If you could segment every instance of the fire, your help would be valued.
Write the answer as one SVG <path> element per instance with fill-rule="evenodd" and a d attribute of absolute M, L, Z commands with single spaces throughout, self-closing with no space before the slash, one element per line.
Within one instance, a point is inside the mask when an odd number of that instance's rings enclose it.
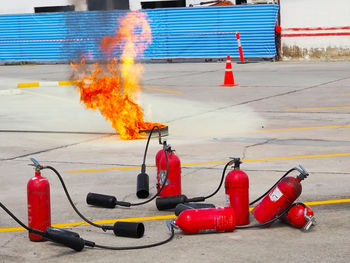
<path fill-rule="evenodd" d="M 123 18 L 119 20 L 119 26 L 118 30 L 114 36 L 107 36 L 102 39 L 100 45 L 100 49 L 109 59 L 107 66 L 96 62 L 92 68 L 86 65 L 84 58 L 78 63 L 72 63 L 71 65 L 76 73 L 76 78 L 74 82 L 77 86 L 80 92 L 80 100 L 84 103 L 86 107 L 94 110 L 98 110 L 103 114 L 105 118 L 111 122 L 113 128 L 120 134 L 121 138 L 127 140 L 141 138 L 145 135 L 139 132 L 150 129 L 154 126 L 164 127 L 165 125 L 158 123 L 145 122 L 143 110 L 137 103 L 139 95 L 141 91 L 140 78 L 143 72 L 143 66 L 139 63 L 135 63 L 135 58 L 142 56 L 143 52 L 152 41 L 151 29 L 147 20 L 145 13 L 139 12 L 129 12 Z M 113 56 L 113 53 L 122 49 L 122 53 L 119 60 Z"/>

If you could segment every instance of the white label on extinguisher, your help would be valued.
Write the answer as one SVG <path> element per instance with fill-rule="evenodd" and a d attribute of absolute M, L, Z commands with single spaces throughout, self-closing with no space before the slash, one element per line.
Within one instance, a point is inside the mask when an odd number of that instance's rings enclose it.
<path fill-rule="evenodd" d="M 230 201 L 230 197 L 227 193 L 225 196 L 225 201 L 226 207 L 227 207 L 231 206 Z"/>
<path fill-rule="evenodd" d="M 277 187 L 273 190 L 274 191 L 270 193 L 269 196 L 271 200 L 271 201 L 275 202 L 279 200 L 281 198 L 282 194 L 282 193 L 278 187 Z"/>
<path fill-rule="evenodd" d="M 160 170 L 159 176 L 160 178 L 160 185 L 163 185 L 165 181 L 166 177 L 166 170 Z M 169 179 L 168 178 L 165 184 L 165 185 L 169 185 L 170 183 Z"/>

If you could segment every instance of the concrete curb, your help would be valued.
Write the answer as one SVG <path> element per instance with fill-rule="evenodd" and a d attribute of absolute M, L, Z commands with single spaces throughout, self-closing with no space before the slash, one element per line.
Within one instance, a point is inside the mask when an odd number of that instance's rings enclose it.
<path fill-rule="evenodd" d="M 60 86 L 64 86 L 75 85 L 73 81 L 46 81 L 44 82 L 36 82 L 18 83 L 17 86 L 19 88 L 36 87 L 45 87 Z"/>

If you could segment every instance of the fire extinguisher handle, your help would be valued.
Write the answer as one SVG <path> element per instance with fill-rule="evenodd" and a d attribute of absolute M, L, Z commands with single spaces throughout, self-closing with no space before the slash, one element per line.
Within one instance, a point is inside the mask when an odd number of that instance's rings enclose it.
<path fill-rule="evenodd" d="M 240 158 L 238 157 L 230 157 L 231 161 L 232 159 L 231 164 L 234 163 L 234 168 L 238 168 L 239 170 L 240 165 L 242 162 Z"/>
<path fill-rule="evenodd" d="M 41 166 L 39 162 L 34 158 L 30 158 L 30 159 L 34 164 L 36 166 Z"/>
<path fill-rule="evenodd" d="M 33 163 L 34 164 L 29 164 L 30 166 L 34 166 L 36 171 L 39 171 L 45 168 L 36 160 L 37 159 L 31 158 L 30 159 Z"/>
<path fill-rule="evenodd" d="M 299 173 L 300 171 L 300 175 L 299 175 L 296 177 L 300 180 L 306 179 L 309 174 L 302 165 L 299 165 L 299 167 L 295 167 L 295 171 L 296 169 Z"/>
<path fill-rule="evenodd" d="M 308 231 L 312 225 L 316 225 L 316 221 L 314 216 L 312 215 L 308 215 L 307 212 L 307 208 L 305 204 L 301 203 L 304 207 L 304 217 L 306 221 L 306 223 L 304 227 L 303 228 L 304 231 Z"/>
<path fill-rule="evenodd" d="M 316 224 L 316 220 L 315 220 L 314 216 L 305 216 L 305 218 L 307 221 L 307 222 L 303 228 L 304 231 L 308 231 L 309 230 L 311 226 Z"/>

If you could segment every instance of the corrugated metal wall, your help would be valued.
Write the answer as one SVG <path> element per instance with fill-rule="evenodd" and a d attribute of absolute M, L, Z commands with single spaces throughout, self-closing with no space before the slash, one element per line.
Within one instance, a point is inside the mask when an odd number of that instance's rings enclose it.
<path fill-rule="evenodd" d="M 233 57 L 239 57 L 235 32 L 239 30 L 245 57 L 272 58 L 275 54 L 274 28 L 278 10 L 278 5 L 248 5 L 242 6 L 204 7 L 198 8 L 178 8 L 143 10 L 149 16 L 153 39 L 152 44 L 145 50 L 144 59 L 208 58 L 225 58 L 228 53 Z M 83 54 L 92 60 L 104 59 L 99 49 L 100 40 L 105 36 L 113 34 L 118 25 L 117 18 L 124 15 L 125 11 L 115 10 L 111 11 L 77 12 L 37 14 L 7 15 L 0 15 L 0 62 L 65 62 L 79 59 Z"/>

